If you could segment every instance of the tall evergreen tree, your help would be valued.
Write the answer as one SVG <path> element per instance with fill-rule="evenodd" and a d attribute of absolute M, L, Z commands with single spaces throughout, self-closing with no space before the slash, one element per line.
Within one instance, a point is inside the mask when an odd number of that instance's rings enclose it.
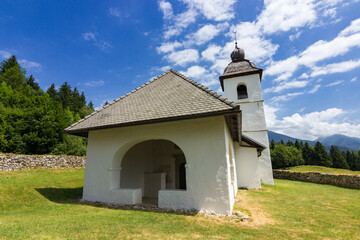
<path fill-rule="evenodd" d="M 90 101 L 88 105 L 89 108 L 93 110 L 94 110 L 94 107 L 92 101 Z"/>
<path fill-rule="evenodd" d="M 57 96 L 58 94 L 56 90 L 55 84 L 53 83 L 47 90 L 47 92 L 49 95 L 53 100 L 57 100 Z"/>
<path fill-rule="evenodd" d="M 64 82 L 61 86 L 58 93 L 59 98 L 61 105 L 62 103 L 63 109 L 65 109 L 72 106 L 72 93 L 70 85 L 66 82 Z"/>
<path fill-rule="evenodd" d="M 4 72 L 14 67 L 20 67 L 20 65 L 19 65 L 15 56 L 16 55 L 12 55 L 11 57 L 5 60 L 0 63 L 0 72 L 2 73 L 6 73 Z"/>
<path fill-rule="evenodd" d="M 282 140 L 278 143 L 284 145 L 285 145 L 284 141 L 281 139 Z"/>
<path fill-rule="evenodd" d="M 275 144 L 276 145 L 274 140 L 272 139 L 270 143 L 270 150 L 273 150 L 275 148 Z"/>
<path fill-rule="evenodd" d="M 332 159 L 332 167 L 336 168 L 349 169 L 349 166 L 346 160 L 339 150 L 336 146 L 331 146 L 330 153 L 330 155 Z"/>
<path fill-rule="evenodd" d="M 34 75 L 30 75 L 30 76 L 26 81 L 27 85 L 31 86 L 35 91 L 41 90 L 40 89 L 39 84 L 36 82 L 33 76 Z"/>
<path fill-rule="evenodd" d="M 356 159 L 355 154 L 351 151 L 347 150 L 346 153 L 346 160 L 348 164 L 350 169 L 352 170 L 356 170 L 357 166 L 356 168 Z"/>
<path fill-rule="evenodd" d="M 303 149 L 302 148 L 300 143 L 299 140 L 296 139 L 294 146 L 299 150 Z"/>
<path fill-rule="evenodd" d="M 317 141 L 314 147 L 314 155 L 315 165 L 330 167 L 331 167 L 332 163 L 331 157 L 330 157 L 325 148 L 319 141 Z"/>
<path fill-rule="evenodd" d="M 305 165 L 315 165 L 314 157 L 314 153 L 313 148 L 309 145 L 308 141 L 307 143 L 306 141 L 302 151 L 303 158 L 305 162 Z"/>

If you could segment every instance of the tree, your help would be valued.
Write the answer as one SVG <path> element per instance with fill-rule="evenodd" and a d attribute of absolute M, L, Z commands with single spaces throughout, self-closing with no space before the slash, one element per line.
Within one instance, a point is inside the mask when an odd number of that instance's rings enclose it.
<path fill-rule="evenodd" d="M 12 55 L 11 57 L 5 60 L 0 63 L 0 71 L 1 73 L 5 73 L 8 70 L 14 67 L 20 67 L 20 65 L 19 65 L 15 56 L 16 55 Z"/>
<path fill-rule="evenodd" d="M 272 139 L 270 143 L 270 150 L 273 150 L 274 149 L 276 145 L 274 140 Z"/>
<path fill-rule="evenodd" d="M 57 96 L 58 94 L 56 90 L 55 84 L 53 83 L 47 90 L 47 92 L 49 95 L 53 100 L 57 100 Z"/>
<path fill-rule="evenodd" d="M 308 141 L 307 143 L 306 141 L 302 151 L 303 158 L 305 162 L 305 165 L 313 165 L 315 164 L 314 159 L 314 153 L 313 148 L 309 145 Z"/>
<path fill-rule="evenodd" d="M 286 146 L 282 144 L 279 144 L 275 146 L 275 148 L 271 151 L 271 155 L 272 165 L 274 169 L 281 168 L 285 168 L 287 167 L 300 165 L 304 164 L 304 161 L 302 157 L 301 151 L 292 146 Z"/>
<path fill-rule="evenodd" d="M 332 159 L 332 167 L 336 168 L 349 169 L 349 166 L 345 158 L 341 153 L 337 147 L 335 146 L 331 146 L 330 153 L 330 155 Z"/>
<path fill-rule="evenodd" d="M 357 169 L 356 162 L 356 157 L 354 153 L 354 152 L 347 150 L 346 153 L 346 160 L 348 164 L 350 169 L 352 170 L 356 170 Z"/>
<path fill-rule="evenodd" d="M 292 141 L 288 140 L 286 144 L 288 146 L 294 146 L 294 143 Z"/>
<path fill-rule="evenodd" d="M 71 107 L 72 103 L 72 93 L 70 85 L 66 82 L 64 82 L 61 86 L 58 93 L 60 103 L 62 104 L 64 110 L 65 109 L 68 107 Z"/>
<path fill-rule="evenodd" d="M 302 148 L 302 147 L 299 141 L 296 139 L 294 146 L 299 150 L 303 149 Z"/>
<path fill-rule="evenodd" d="M 90 101 L 88 105 L 89 108 L 93 110 L 94 110 L 94 107 L 92 101 Z"/>
<path fill-rule="evenodd" d="M 39 84 L 36 82 L 33 76 L 34 75 L 30 75 L 30 76 L 26 81 L 27 85 L 28 85 L 33 89 L 36 91 L 40 90 Z"/>
<path fill-rule="evenodd" d="M 284 141 L 281 139 L 282 140 L 278 143 L 284 145 L 285 145 Z"/>
<path fill-rule="evenodd" d="M 332 163 L 331 157 L 330 157 L 325 148 L 319 141 L 317 141 L 314 148 L 314 161 L 315 165 L 323 166 L 327 167 L 331 167 Z"/>

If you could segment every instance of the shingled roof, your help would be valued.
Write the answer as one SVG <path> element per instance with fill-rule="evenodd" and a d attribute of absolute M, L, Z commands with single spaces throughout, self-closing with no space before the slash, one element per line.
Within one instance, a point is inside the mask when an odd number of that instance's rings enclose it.
<path fill-rule="evenodd" d="M 144 124 L 149 123 L 170 121 L 221 115 L 232 115 L 232 118 L 240 113 L 239 106 L 198 83 L 171 69 L 141 86 L 129 93 L 119 98 L 69 127 L 65 129 L 65 133 L 82 136 L 87 136 L 89 130 Z M 237 138 L 238 128 L 239 124 L 236 120 L 231 128 L 237 130 L 231 132 L 236 134 L 233 137 Z"/>

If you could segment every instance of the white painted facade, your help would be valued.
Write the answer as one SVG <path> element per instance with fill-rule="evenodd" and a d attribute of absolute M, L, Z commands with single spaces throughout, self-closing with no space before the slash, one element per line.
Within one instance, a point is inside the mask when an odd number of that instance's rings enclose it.
<path fill-rule="evenodd" d="M 223 116 L 205 118 L 159 123 L 89 131 L 83 195 L 83 200 L 123 204 L 136 204 L 141 203 L 143 194 L 152 196 L 154 192 L 158 191 L 158 206 L 163 208 L 208 210 L 223 214 L 231 214 L 235 196 L 238 189 L 235 160 L 235 147 Z M 172 153 L 164 144 L 176 144 L 184 155 L 186 163 L 186 190 L 176 189 L 176 174 L 173 170 L 176 163 L 176 154 Z M 161 143 L 156 149 L 145 142 L 149 140 L 168 140 Z M 145 181 L 154 181 L 153 189 L 147 189 Z M 164 181 L 164 171 L 169 178 Z"/>
<path fill-rule="evenodd" d="M 239 187 L 256 188 L 260 188 L 262 183 L 272 185 L 274 184 L 272 170 L 267 129 L 265 120 L 264 107 L 261 86 L 260 77 L 258 73 L 254 74 L 223 79 L 224 89 L 224 96 L 229 99 L 240 105 L 240 108 L 242 112 L 242 133 L 267 147 L 266 148 L 259 157 L 249 153 L 257 150 L 236 146 L 236 162 L 238 174 L 238 183 Z M 237 87 L 240 85 L 246 85 L 248 98 L 238 99 L 237 92 Z M 249 169 L 244 170 L 244 166 L 249 166 Z"/>

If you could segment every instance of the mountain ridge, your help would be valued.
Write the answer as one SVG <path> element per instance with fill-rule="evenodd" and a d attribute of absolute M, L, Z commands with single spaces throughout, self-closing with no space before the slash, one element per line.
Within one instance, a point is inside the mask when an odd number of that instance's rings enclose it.
<path fill-rule="evenodd" d="M 290 140 L 290 141 L 295 142 L 296 140 L 309 143 L 309 145 L 314 146 L 317 141 L 321 142 L 329 152 L 331 146 L 333 145 L 338 147 L 340 151 L 348 151 L 346 150 L 358 151 L 360 148 L 360 138 L 345 136 L 347 135 L 337 134 L 332 135 L 325 137 L 320 137 L 316 140 L 315 141 L 307 140 L 291 137 L 287 135 L 278 133 L 272 131 L 268 131 L 269 141 L 273 140 L 277 143 L 283 140 L 285 143 Z"/>

